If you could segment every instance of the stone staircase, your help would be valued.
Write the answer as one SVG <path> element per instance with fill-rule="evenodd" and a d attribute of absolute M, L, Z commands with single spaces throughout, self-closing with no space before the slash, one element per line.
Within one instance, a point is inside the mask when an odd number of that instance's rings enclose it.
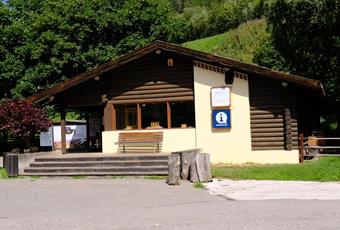
<path fill-rule="evenodd" d="M 168 155 L 164 154 L 125 154 L 109 155 L 85 154 L 81 155 L 75 154 L 65 154 L 67 155 L 44 157 L 37 157 L 24 171 L 23 176 L 92 176 L 109 175 L 134 176 L 157 175 L 168 175 Z"/>

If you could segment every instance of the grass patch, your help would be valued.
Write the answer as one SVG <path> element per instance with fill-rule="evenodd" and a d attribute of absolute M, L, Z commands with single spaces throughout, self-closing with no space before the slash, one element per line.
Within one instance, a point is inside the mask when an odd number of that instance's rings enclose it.
<path fill-rule="evenodd" d="M 227 57 L 244 62 L 253 63 L 254 53 L 260 46 L 263 42 L 269 39 L 270 35 L 266 29 L 267 25 L 265 19 L 258 19 L 245 22 L 235 29 L 229 31 L 225 33 L 184 43 L 183 46 L 196 50 L 206 52 L 220 56 Z"/>
<path fill-rule="evenodd" d="M 10 177 L 7 172 L 4 168 L 0 168 L 0 179 L 22 179 L 26 177 L 23 176 L 12 176 Z"/>
<path fill-rule="evenodd" d="M 254 165 L 250 164 L 244 165 L 212 165 L 212 175 L 217 178 L 240 179 L 267 180 L 288 180 L 311 181 L 320 181 L 324 182 L 329 181 L 340 181 L 340 157 L 324 157 L 317 160 L 305 161 L 305 164 L 291 164 L 269 165 Z"/>
<path fill-rule="evenodd" d="M 79 175 L 71 177 L 74 179 L 87 179 L 87 176 Z"/>
<path fill-rule="evenodd" d="M 33 180 L 36 180 L 41 178 L 41 176 L 31 176 L 32 181 Z"/>
<path fill-rule="evenodd" d="M 7 179 L 8 178 L 8 174 L 6 170 L 4 168 L 0 168 L 0 179 Z"/>
<path fill-rule="evenodd" d="M 222 33 L 224 34 L 220 34 L 213 36 L 192 41 L 184 43 L 183 45 L 188 48 L 205 52 L 211 52 L 214 50 L 219 50 L 222 45 L 227 35 L 227 33 Z"/>
<path fill-rule="evenodd" d="M 167 180 L 168 177 L 166 176 L 144 176 L 144 179 L 157 180 Z"/>
<path fill-rule="evenodd" d="M 205 188 L 205 185 L 203 183 L 199 182 L 195 182 L 193 186 L 196 188 L 201 189 Z"/>
<path fill-rule="evenodd" d="M 123 176 L 112 176 L 109 178 L 114 179 L 121 179 L 125 177 Z"/>

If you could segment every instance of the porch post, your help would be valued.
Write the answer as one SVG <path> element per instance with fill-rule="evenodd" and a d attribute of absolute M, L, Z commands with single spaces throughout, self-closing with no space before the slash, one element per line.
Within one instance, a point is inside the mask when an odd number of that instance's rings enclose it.
<path fill-rule="evenodd" d="M 86 112 L 86 131 L 87 147 L 87 151 L 91 150 L 90 149 L 90 145 L 91 147 L 90 142 L 90 127 L 89 116 L 89 112 Z"/>
<path fill-rule="evenodd" d="M 104 130 L 107 131 L 111 131 L 116 129 L 116 114 L 115 109 L 113 104 L 108 102 L 105 107 L 104 110 Z"/>
<path fill-rule="evenodd" d="M 167 102 L 167 126 L 170 130 L 171 126 L 171 107 L 170 102 Z"/>
<path fill-rule="evenodd" d="M 61 129 L 61 151 L 63 154 L 66 153 L 66 113 L 65 108 L 61 108 L 60 112 L 61 118 L 61 123 L 60 121 Z"/>
<path fill-rule="evenodd" d="M 112 122 L 112 130 L 116 130 L 116 112 L 115 105 L 113 104 L 111 104 L 112 108 L 112 112 L 111 116 Z"/>
<path fill-rule="evenodd" d="M 137 105 L 137 129 L 142 129 L 142 125 L 141 110 L 141 106 L 138 102 Z"/>

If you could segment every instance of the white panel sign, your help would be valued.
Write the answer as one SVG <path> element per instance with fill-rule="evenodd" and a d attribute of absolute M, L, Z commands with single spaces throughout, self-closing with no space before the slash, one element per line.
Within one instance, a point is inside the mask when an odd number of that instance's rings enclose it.
<path fill-rule="evenodd" d="M 50 127 L 47 132 L 41 132 L 40 135 L 40 146 L 43 147 L 52 147 L 53 138 L 52 135 L 52 127 Z"/>
<path fill-rule="evenodd" d="M 212 107 L 228 107 L 231 105 L 230 94 L 230 88 L 228 87 L 217 87 L 211 89 L 211 103 Z"/>
<path fill-rule="evenodd" d="M 67 125 L 66 128 L 66 148 L 74 148 L 86 144 L 86 140 L 87 136 L 86 131 L 86 125 L 78 124 L 76 125 Z M 54 146 L 54 148 L 61 148 L 61 129 L 60 125 L 58 126 L 53 126 Z"/>

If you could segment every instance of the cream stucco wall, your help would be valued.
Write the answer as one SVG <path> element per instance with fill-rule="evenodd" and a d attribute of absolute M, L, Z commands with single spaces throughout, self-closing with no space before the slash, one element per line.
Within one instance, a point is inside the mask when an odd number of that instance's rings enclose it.
<path fill-rule="evenodd" d="M 211 161 L 215 163 L 246 163 L 250 162 L 259 163 L 298 163 L 298 151 L 251 151 L 250 111 L 249 100 L 249 94 L 248 81 L 240 78 L 235 78 L 231 91 L 231 130 L 213 130 L 211 124 L 211 118 L 210 93 L 211 87 L 224 86 L 224 74 L 219 73 L 195 66 L 194 71 L 195 108 L 196 120 L 196 146 L 211 154 Z"/>
<path fill-rule="evenodd" d="M 135 130 L 127 131 L 108 131 L 102 132 L 103 153 L 118 153 L 118 146 L 114 143 L 118 141 L 118 136 L 120 132 L 148 132 L 163 131 L 163 141 L 162 152 L 171 152 L 184 150 L 193 149 L 196 147 L 195 134 L 196 132 L 194 128 L 185 128 L 181 129 L 179 128 L 177 129 L 171 129 L 149 130 L 143 130 L 139 131 Z"/>

